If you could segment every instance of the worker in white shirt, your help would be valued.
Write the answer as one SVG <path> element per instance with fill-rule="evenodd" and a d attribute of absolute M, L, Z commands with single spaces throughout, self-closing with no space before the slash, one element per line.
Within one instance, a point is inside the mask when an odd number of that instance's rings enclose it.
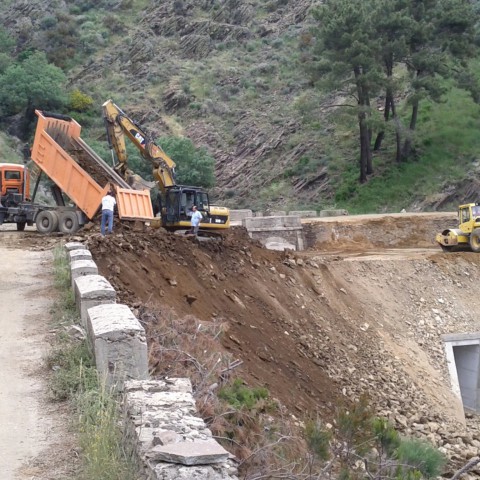
<path fill-rule="evenodd" d="M 113 221 L 114 209 L 116 204 L 116 200 L 115 200 L 113 191 L 109 191 L 102 199 L 102 210 L 101 227 L 101 231 L 102 235 L 105 235 L 105 229 L 108 224 L 108 228 L 107 230 L 108 234 L 112 233 L 113 227 Z"/>
<path fill-rule="evenodd" d="M 197 206 L 193 204 L 192 208 L 191 225 L 191 233 L 197 235 L 200 227 L 200 223 L 202 219 L 203 218 L 201 213 L 197 210 Z"/>

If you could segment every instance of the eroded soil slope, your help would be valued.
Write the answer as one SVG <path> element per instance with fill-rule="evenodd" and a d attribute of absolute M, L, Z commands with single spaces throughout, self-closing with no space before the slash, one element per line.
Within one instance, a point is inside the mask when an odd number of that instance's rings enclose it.
<path fill-rule="evenodd" d="M 87 242 L 101 271 L 118 290 L 119 300 L 137 308 L 141 306 L 171 306 L 179 316 L 192 315 L 204 322 L 221 319 L 229 326 L 221 341 L 234 358 L 244 361 L 237 373 L 251 385 L 263 385 L 295 415 L 316 411 L 328 419 L 341 400 L 353 400 L 366 392 L 380 414 L 387 416 L 404 432 L 425 435 L 459 461 L 476 453 L 476 418 L 467 418 L 467 431 L 462 428 L 463 414 L 461 405 L 451 392 L 440 334 L 476 331 L 475 312 L 480 303 L 475 297 L 475 273 L 480 263 L 480 256 L 467 252 L 444 255 L 437 247 L 409 248 L 402 239 L 402 249 L 389 248 L 347 249 L 345 254 L 320 251 L 321 244 L 306 252 L 291 254 L 268 251 L 249 239 L 242 228 L 233 228 L 221 243 L 196 243 L 186 238 L 159 230 L 141 233 L 118 228 L 113 235 L 105 237 L 89 233 Z"/>

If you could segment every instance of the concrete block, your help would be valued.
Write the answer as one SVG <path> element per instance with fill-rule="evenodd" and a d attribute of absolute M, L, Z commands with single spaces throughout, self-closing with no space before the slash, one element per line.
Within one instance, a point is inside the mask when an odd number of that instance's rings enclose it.
<path fill-rule="evenodd" d="M 201 441 L 174 443 L 163 445 L 158 445 L 152 448 L 148 453 L 148 457 L 153 459 L 153 460 L 186 465 L 203 465 L 215 463 L 222 463 L 228 460 L 229 452 L 227 451 L 213 439 L 209 439 Z"/>
<path fill-rule="evenodd" d="M 124 381 L 134 379 L 139 380 L 148 379 L 148 357 L 145 330 L 128 306 L 121 304 L 101 304 L 87 309 L 87 331 L 93 350 L 97 371 L 106 378 L 107 384 L 122 390 Z"/>
<path fill-rule="evenodd" d="M 268 216 L 285 216 L 287 215 L 286 211 L 279 210 L 279 211 L 272 210 L 272 211 L 267 212 Z"/>
<path fill-rule="evenodd" d="M 86 249 L 86 246 L 80 242 L 69 242 L 65 244 L 64 247 L 67 252 L 69 252 L 73 250 L 77 250 Z"/>
<path fill-rule="evenodd" d="M 217 464 L 212 465 L 183 466 L 183 465 L 167 463 L 158 463 L 155 467 L 151 475 L 152 480 L 230 480 L 238 480 L 235 468 L 232 475 L 227 472 L 232 469 L 225 468 L 226 465 L 221 468 Z"/>
<path fill-rule="evenodd" d="M 310 210 L 306 210 L 304 211 L 291 211 L 287 214 L 290 216 L 298 216 L 302 218 L 313 218 L 317 217 L 317 212 L 315 211 Z"/>
<path fill-rule="evenodd" d="M 70 263 L 71 263 L 78 260 L 92 260 L 92 256 L 90 251 L 86 249 L 76 249 L 68 252 L 68 255 Z"/>
<path fill-rule="evenodd" d="M 123 405 L 127 428 L 136 438 L 137 451 L 147 473 L 147 477 L 156 480 L 238 480 L 236 467 L 222 448 L 212 439 L 212 433 L 201 418 L 197 416 L 195 399 L 193 398 L 191 381 L 187 378 L 169 378 L 162 380 L 127 380 L 124 385 L 124 400 Z M 198 462 L 216 462 L 199 466 Z"/>
<path fill-rule="evenodd" d="M 282 231 L 294 229 L 295 230 L 304 228 L 302 226 L 300 217 L 296 216 L 288 216 L 279 216 L 257 217 L 247 218 L 242 221 L 243 226 L 250 232 L 259 231 Z"/>
<path fill-rule="evenodd" d="M 264 213 L 259 211 L 255 212 L 254 211 L 254 216 L 257 217 L 263 217 L 264 215 Z"/>
<path fill-rule="evenodd" d="M 244 218 L 253 217 L 253 213 L 252 210 L 246 209 L 239 209 L 237 210 L 230 210 L 230 222 L 241 222 Z"/>
<path fill-rule="evenodd" d="M 85 328 L 87 325 L 87 310 L 92 307 L 103 304 L 112 304 L 116 303 L 116 292 L 112 286 L 103 276 L 97 275 L 84 275 L 76 278 L 74 282 L 74 288 L 76 304 L 81 316 L 81 323 Z"/>
<path fill-rule="evenodd" d="M 96 263 L 92 260 L 74 260 L 70 265 L 71 281 L 72 289 L 76 288 L 74 284 L 75 279 L 81 276 L 90 275 L 98 275 L 98 269 Z"/>
<path fill-rule="evenodd" d="M 349 215 L 348 211 L 343 209 L 330 209 L 328 210 L 322 210 L 321 209 L 319 217 L 325 217 L 344 216 Z"/>

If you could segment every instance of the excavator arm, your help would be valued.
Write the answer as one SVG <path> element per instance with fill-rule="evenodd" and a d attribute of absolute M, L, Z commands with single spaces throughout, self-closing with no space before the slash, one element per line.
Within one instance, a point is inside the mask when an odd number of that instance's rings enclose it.
<path fill-rule="evenodd" d="M 128 167 L 128 159 L 125 142 L 125 136 L 131 141 L 140 152 L 142 156 L 152 164 L 153 170 L 153 176 L 162 192 L 165 193 L 166 189 L 176 185 L 175 180 L 175 163 L 154 141 L 150 139 L 146 132 L 123 112 L 112 100 L 108 100 L 102 105 L 104 119 L 107 132 L 108 141 L 112 154 L 112 158 L 117 157 L 117 162 L 114 168 L 120 174 L 128 181 L 132 178 L 132 173 Z"/>

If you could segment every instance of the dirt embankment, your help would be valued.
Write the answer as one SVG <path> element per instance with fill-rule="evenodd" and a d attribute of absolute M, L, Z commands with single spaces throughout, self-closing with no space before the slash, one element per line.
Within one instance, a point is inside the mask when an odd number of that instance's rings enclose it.
<path fill-rule="evenodd" d="M 476 288 L 473 271 L 480 263 L 480 256 L 471 253 L 443 254 L 437 247 L 407 248 L 404 234 L 401 249 L 396 248 L 392 238 L 391 248 L 346 248 L 344 253 L 322 251 L 320 244 L 308 251 L 288 254 L 264 250 L 260 245 L 250 240 L 242 228 L 233 228 L 222 243 L 197 243 L 161 230 L 139 233 L 117 228 L 115 235 L 104 237 L 89 235 L 88 244 L 101 271 L 118 290 L 119 300 L 137 308 L 141 305 L 172 307 L 179 316 L 193 315 L 203 322 L 221 319 L 229 326 L 222 339 L 223 346 L 234 358 L 244 361 L 237 373 L 251 385 L 263 385 L 295 416 L 313 412 L 329 419 L 339 402 L 355 400 L 363 393 L 369 396 L 378 413 L 388 417 L 405 433 L 425 435 L 459 461 L 475 454 L 474 438 L 478 431 L 475 418 L 468 418 L 467 431 L 461 426 L 463 414 L 459 400 L 451 393 L 440 334 L 477 331 L 474 314 L 478 302 L 473 295 Z M 385 219 L 386 227 L 391 226 L 391 219 Z"/>

